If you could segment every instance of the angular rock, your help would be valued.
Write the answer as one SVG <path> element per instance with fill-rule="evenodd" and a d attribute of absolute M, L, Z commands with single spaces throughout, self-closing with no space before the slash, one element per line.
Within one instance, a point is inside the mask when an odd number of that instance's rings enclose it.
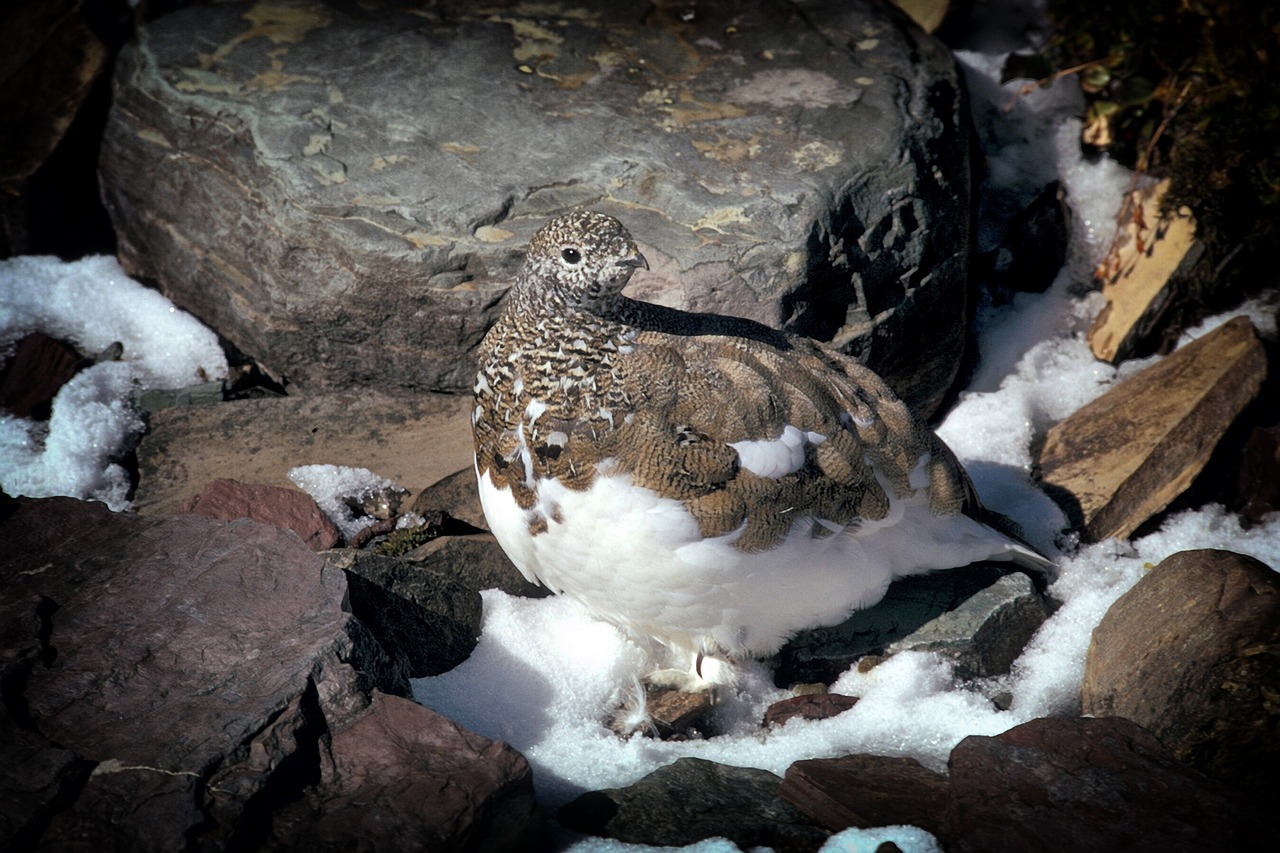
<path fill-rule="evenodd" d="M 864 828 L 895 825 L 917 826 L 935 835 L 940 834 L 947 801 L 948 785 L 946 777 L 927 769 L 913 758 L 866 755 L 851 755 L 832 759 L 811 759 L 796 761 L 787 770 L 779 792 L 781 797 L 830 830 L 837 832 L 850 827 Z"/>
<path fill-rule="evenodd" d="M 954 661 L 956 676 L 963 679 L 980 678 L 1007 673 L 1028 642 L 1049 615 L 1049 607 L 1028 576 L 1019 572 L 1012 572 L 1002 577 L 990 586 L 976 593 L 955 609 L 939 615 L 906 637 L 891 644 L 886 651 L 890 654 L 908 650 L 938 652 Z"/>
<path fill-rule="evenodd" d="M 1038 461 L 1042 482 L 1089 541 L 1126 537 L 1182 493 L 1202 469 L 1219 440 L 1260 389 L 1266 370 L 1266 353 L 1249 319 L 1238 316 L 1117 385 L 1049 430 Z"/>
<path fill-rule="evenodd" d="M 910 634 L 936 617 L 959 606 L 970 597 L 1004 576 L 1006 570 L 987 564 L 978 564 L 961 569 L 901 579 L 891 584 L 884 598 L 875 606 L 853 613 L 844 623 L 801 632 L 791 639 L 776 656 L 775 684 L 782 687 L 798 683 L 820 682 L 830 684 L 856 661 L 868 655 L 882 653 L 894 642 Z"/>
<path fill-rule="evenodd" d="M 687 756 L 658 769 L 627 788 L 601 790 L 585 794 L 559 809 L 558 819 L 566 828 L 637 844 L 683 846 L 708 838 L 723 837 L 743 848 L 766 846 L 782 851 L 815 851 L 823 844 L 828 834 L 777 794 L 782 780 L 767 771 L 727 766 Z"/>
<path fill-rule="evenodd" d="M 211 480 L 222 478 L 294 488 L 286 473 L 294 467 L 311 464 L 334 464 L 365 468 L 411 489 L 419 489 L 471 463 L 473 453 L 470 422 L 471 401 L 466 397 L 432 394 L 393 396 L 369 392 L 316 397 L 289 397 L 235 401 L 209 406 L 177 407 L 151 413 L 147 432 L 138 448 L 139 481 L 132 506 L 140 515 L 172 515 Z"/>
<path fill-rule="evenodd" d="M 233 763 L 283 707 L 309 694 L 311 711 L 329 726 L 338 727 L 364 707 L 370 685 L 350 664 L 371 672 L 370 655 L 382 653 L 353 641 L 355 621 L 341 609 L 346 580 L 288 532 L 247 520 L 225 523 L 194 516 L 158 520 L 111 514 L 103 505 L 58 498 L 19 502 L 3 524 L 4 553 L 0 555 L 0 633 L 6 650 L 0 662 L 7 706 L 23 711 L 16 724 L 51 747 L 93 767 L 85 786 L 37 804 L 16 826 L 55 849 L 87 834 L 115 840 L 123 848 L 179 849 L 199 835 L 225 839 L 235 827 L 207 822 L 208 799 L 239 798 L 231 811 L 240 815 L 249 801 L 288 774 L 287 752 L 276 751 L 278 762 L 237 793 L 205 786 L 204 781 L 219 768 Z M 0 773 L 23 772 L 4 759 Z"/>
<path fill-rule="evenodd" d="M 300 801 L 276 812 L 266 849 L 297 850 L 379 850 L 484 853 L 541 849 L 546 831 L 534 800 L 532 772 L 524 756 L 508 745 L 480 736 L 409 700 L 375 693 L 366 713 L 333 735 L 324 763 L 324 778 Z"/>
<path fill-rule="evenodd" d="M 14 346 L 13 352 L 0 367 L 0 409 L 18 417 L 47 420 L 51 413 L 51 404 L 58 391 L 68 381 L 85 365 L 86 361 L 72 345 L 37 331 L 23 336 Z"/>
<path fill-rule="evenodd" d="M 474 463 L 468 462 L 466 466 L 436 481 L 418 494 L 412 506 L 412 511 L 425 516 L 434 511 L 443 511 L 453 518 L 470 525 L 478 530 L 489 530 L 479 498 Z"/>
<path fill-rule="evenodd" d="M 423 10 L 377 5 L 196 4 L 149 23 L 120 55 L 101 165 L 104 193 L 125 266 L 217 329 L 274 373 L 311 392 L 368 386 L 463 390 L 473 383 L 472 351 L 490 323 L 530 234 L 555 212 L 588 205 L 621 215 L 641 241 L 652 270 L 636 277 L 635 294 L 685 308 L 741 315 L 830 341 L 865 360 L 926 416 L 934 410 L 955 376 L 964 342 L 971 219 L 968 129 L 961 85 L 948 50 L 875 2 L 699 3 L 694 13 L 630 0 L 596 7 L 448 4 Z"/>
<path fill-rule="evenodd" d="M 1100 268 L 1105 304 L 1086 336 L 1094 355 L 1105 362 L 1118 363 L 1137 354 L 1149 341 L 1174 296 L 1177 287 L 1203 255 L 1205 246 L 1196 237 L 1196 221 L 1187 208 L 1161 215 L 1162 200 L 1170 185 L 1170 180 L 1166 179 L 1153 186 L 1135 191 L 1125 199 L 1131 213 L 1121 228 L 1111 252 Z"/>
<path fill-rule="evenodd" d="M 415 678 L 441 674 L 465 661 L 477 644 L 481 629 L 482 603 L 479 593 L 444 575 L 392 558 L 345 549 L 326 553 L 326 561 L 346 571 L 350 585 L 349 598 L 352 613 L 365 624 L 388 652 L 407 661 L 410 676 Z"/>
<path fill-rule="evenodd" d="M 200 493 L 182 504 L 180 512 L 197 514 L 216 519 L 227 520 L 246 518 L 294 531 L 314 551 L 323 551 L 335 547 L 341 540 L 341 534 L 336 526 L 321 510 L 310 496 L 298 490 L 260 484 L 247 484 L 231 479 L 220 478 L 207 484 Z"/>
<path fill-rule="evenodd" d="M 472 535 L 442 536 L 404 554 L 399 558 L 406 562 L 419 564 L 425 569 L 453 578 L 466 587 L 477 590 L 499 589 L 508 594 L 532 598 L 545 597 L 552 594 L 548 588 L 527 580 L 511 562 L 492 534 L 486 532 Z"/>
<path fill-rule="evenodd" d="M 1280 836 L 1262 820 L 1265 816 L 1215 782 L 1181 765 L 1154 737 L 1129 720 L 1114 718 L 1045 718 L 1034 720 L 994 737 L 968 736 L 953 749 L 949 761 L 949 800 L 941 840 L 946 850 L 956 853 L 996 853 L 1106 851 L 1133 853 L 1166 853 L 1171 850 L 1228 851 L 1275 849 Z"/>
<path fill-rule="evenodd" d="M 824 692 L 798 695 L 771 704 L 765 711 L 763 725 L 768 728 L 783 725 L 792 719 L 797 718 L 813 720 L 830 718 L 852 708 L 858 701 L 858 697 Z"/>
<path fill-rule="evenodd" d="M 1255 559 L 1226 551 L 1196 550 L 1177 553 L 1164 560 L 1114 603 L 1093 632 L 1081 688 L 1081 712 L 1098 716 L 1124 716 L 1143 726 L 1181 760 L 1216 779 L 1269 796 L 1280 806 L 1280 599 L 1280 575 Z"/>

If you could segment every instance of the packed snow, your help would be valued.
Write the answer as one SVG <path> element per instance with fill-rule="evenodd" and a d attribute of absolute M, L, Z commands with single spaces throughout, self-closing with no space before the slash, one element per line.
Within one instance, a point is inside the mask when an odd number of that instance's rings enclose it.
<path fill-rule="evenodd" d="M 1079 548 L 1064 534 L 1064 514 L 1030 481 L 1031 445 L 1046 429 L 1154 359 L 1112 367 L 1093 359 L 1082 334 L 1101 306 L 1089 273 L 1111 235 L 1114 214 L 1132 175 L 1109 160 L 1085 161 L 1078 153 L 1080 96 L 1071 79 L 1021 94 L 1021 82 L 997 83 L 1003 55 L 958 53 L 972 85 L 975 115 L 991 169 L 983 204 L 982 248 L 994 248 L 1009 216 L 1054 176 L 1063 180 L 1075 217 L 1068 263 L 1046 294 L 1019 294 L 1008 304 L 980 306 L 978 321 L 981 366 L 938 432 L 965 462 L 986 504 L 1018 520 L 1033 544 L 1058 559 L 1061 571 L 1048 593 L 1064 603 L 1036 635 L 1009 675 L 976 685 L 959 682 L 944 657 L 904 652 L 866 673 L 846 672 L 832 689 L 862 698 L 854 708 L 826 721 L 797 720 L 767 733 L 757 725 L 767 704 L 785 697 L 758 663 L 749 665 L 737 692 L 717 708 L 722 735 L 683 743 L 614 735 L 602 723 L 612 708 L 631 699 L 644 659 L 641 648 L 567 598 L 521 599 L 492 590 L 484 592 L 484 634 L 470 659 L 450 672 L 414 682 L 418 700 L 481 733 L 521 749 L 533 767 L 539 799 L 551 811 L 587 790 L 626 785 L 684 755 L 783 773 L 794 760 L 862 752 L 914 758 L 943 771 L 951 748 L 968 735 L 994 735 L 1038 716 L 1077 713 L 1077 696 L 1090 634 L 1111 603 L 1165 556 L 1188 548 L 1229 548 L 1280 568 L 1280 517 L 1248 530 L 1222 508 L 1211 506 L 1170 516 L 1158 531 L 1132 542 L 1107 541 Z M 0 413 L 0 483 L 9 494 L 66 495 L 103 500 L 115 510 L 127 509 L 128 476 L 113 459 L 143 427 L 130 397 L 142 389 L 180 387 L 226 376 L 227 365 L 214 334 L 158 294 L 130 280 L 113 259 L 97 257 L 67 264 L 51 257 L 0 261 L 0 355 L 32 329 L 73 341 L 90 354 L 123 342 L 124 359 L 99 363 L 79 373 L 58 395 L 47 426 Z M 343 496 L 389 484 L 374 472 L 313 465 L 301 458 L 291 476 L 339 517 Z M 823 848 L 830 853 L 870 850 L 890 839 L 905 851 L 937 851 L 936 839 L 913 826 L 841 832 Z M 1210 320 L 1183 336 L 1188 341 L 1237 313 L 1248 313 L 1265 335 L 1276 336 L 1274 304 L 1259 302 Z M 565 839 L 574 851 L 641 851 L 649 848 L 598 839 Z M 738 850 L 715 838 L 684 849 L 698 853 Z M 999 710 L 986 698 L 999 690 L 1013 695 L 1009 710 Z"/>

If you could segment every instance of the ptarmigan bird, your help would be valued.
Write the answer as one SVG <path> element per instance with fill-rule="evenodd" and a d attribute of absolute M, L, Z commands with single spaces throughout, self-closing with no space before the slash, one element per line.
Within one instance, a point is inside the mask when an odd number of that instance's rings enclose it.
<path fill-rule="evenodd" d="M 549 221 L 533 238 L 502 315 L 483 341 L 473 421 L 479 493 L 492 533 L 525 577 L 580 600 L 594 614 L 641 638 L 657 639 L 690 667 L 686 688 L 732 682 L 735 662 L 776 652 L 797 630 L 836 623 L 881 599 L 892 579 L 986 560 L 1008 560 L 1040 571 L 1051 564 L 1030 548 L 985 524 L 972 483 L 949 448 L 867 367 L 816 342 L 733 317 L 685 312 L 629 299 L 620 293 L 635 270 L 648 264 L 625 227 L 610 215 L 579 210 Z"/>

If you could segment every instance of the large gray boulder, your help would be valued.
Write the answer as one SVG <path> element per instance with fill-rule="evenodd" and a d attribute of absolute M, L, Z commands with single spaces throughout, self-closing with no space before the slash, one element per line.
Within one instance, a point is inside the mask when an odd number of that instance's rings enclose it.
<path fill-rule="evenodd" d="M 653 268 L 633 280 L 635 296 L 690 309 L 737 314 L 827 340 L 865 359 L 926 415 L 934 409 L 955 376 L 963 344 L 970 234 L 970 171 L 967 118 L 959 79 L 948 51 L 886 4 L 837 0 L 741 4 L 720 0 L 672 6 L 631 0 L 598 6 L 438 3 L 425 9 L 347 4 L 199 4 L 144 26 L 118 59 L 114 101 L 101 158 L 103 191 L 125 264 L 282 377 L 309 391 L 374 383 L 398 388 L 459 390 L 472 384 L 471 358 L 534 230 L 555 212 L 586 205 L 620 216 L 638 238 Z"/>

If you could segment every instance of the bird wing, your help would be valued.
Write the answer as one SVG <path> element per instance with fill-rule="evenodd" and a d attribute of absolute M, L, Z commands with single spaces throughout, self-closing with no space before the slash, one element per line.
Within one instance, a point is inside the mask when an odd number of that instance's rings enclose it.
<path fill-rule="evenodd" d="M 924 492 L 934 515 L 954 516 L 977 504 L 972 484 L 952 453 L 875 374 L 856 361 L 806 339 L 788 338 L 788 348 L 735 336 L 670 334 L 645 330 L 616 370 L 636 415 L 615 430 L 608 454 L 641 485 L 683 501 L 708 537 L 746 528 L 735 544 L 746 551 L 772 549 L 800 518 L 819 519 L 839 529 L 886 517 L 892 501 Z"/>

